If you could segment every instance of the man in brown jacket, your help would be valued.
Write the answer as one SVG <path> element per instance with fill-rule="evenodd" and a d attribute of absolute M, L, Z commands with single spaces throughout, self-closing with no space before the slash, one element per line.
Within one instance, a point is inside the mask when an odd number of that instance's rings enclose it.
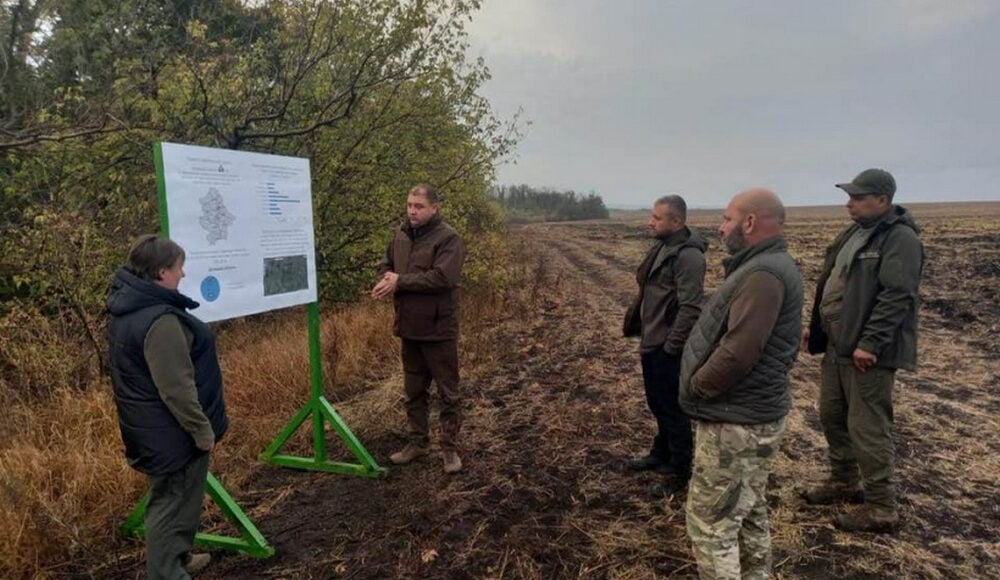
<path fill-rule="evenodd" d="M 629 468 L 637 471 L 652 470 L 672 476 L 665 484 L 654 486 L 650 492 L 657 497 L 666 497 L 686 488 L 691 473 L 692 437 L 690 420 L 682 411 L 677 400 L 681 354 L 690 332 L 701 311 L 705 270 L 705 251 L 707 244 L 702 236 L 686 226 L 686 203 L 682 197 L 668 194 L 655 201 L 648 225 L 655 242 L 637 270 L 638 295 L 626 315 L 624 336 L 640 336 L 640 355 L 647 403 L 657 423 L 657 433 L 648 454 L 628 461 Z"/>
<path fill-rule="evenodd" d="M 429 388 L 432 380 L 436 382 L 440 399 L 441 445 L 445 473 L 455 473 L 461 470 L 462 463 L 457 450 L 461 417 L 457 344 L 458 334 L 458 288 L 465 255 L 464 245 L 457 231 L 443 221 L 439 211 L 440 196 L 431 185 L 418 184 L 409 191 L 407 199 L 407 217 L 397 231 L 379 268 L 381 279 L 370 293 L 375 300 L 393 295 L 395 310 L 394 334 L 401 338 L 401 355 L 404 372 L 405 403 L 410 441 L 404 449 L 391 455 L 390 460 L 396 464 L 406 464 L 428 453 L 429 443 Z"/>

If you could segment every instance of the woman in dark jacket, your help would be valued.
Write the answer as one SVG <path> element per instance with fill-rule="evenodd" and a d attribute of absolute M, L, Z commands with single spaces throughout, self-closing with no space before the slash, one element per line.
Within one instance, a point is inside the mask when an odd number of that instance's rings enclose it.
<path fill-rule="evenodd" d="M 178 291 L 185 259 L 183 248 L 164 236 L 144 235 L 133 244 L 126 265 L 117 271 L 107 302 L 110 319 L 110 361 L 119 423 L 129 465 L 150 478 L 150 497 L 145 516 L 147 544 L 147 571 L 150 579 L 182 579 L 208 564 L 208 554 L 190 554 L 200 519 L 210 452 L 229 426 L 223 397 L 223 383 L 213 334 L 208 326 L 187 312 L 199 304 Z"/>

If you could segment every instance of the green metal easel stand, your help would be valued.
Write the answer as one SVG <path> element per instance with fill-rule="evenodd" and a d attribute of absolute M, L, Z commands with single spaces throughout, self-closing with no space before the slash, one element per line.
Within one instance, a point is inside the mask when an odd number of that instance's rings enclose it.
<path fill-rule="evenodd" d="M 322 393 L 323 381 L 320 351 L 319 306 L 315 302 L 308 305 L 311 387 L 311 398 L 261 455 L 259 460 L 277 466 L 345 474 L 371 478 L 382 477 L 388 472 L 380 467 Z M 313 457 L 303 457 L 279 454 L 281 448 L 309 416 L 312 416 L 313 446 Z M 325 420 L 329 423 L 356 458 L 359 464 L 328 461 L 325 436 Z"/>
<path fill-rule="evenodd" d="M 274 548 L 269 545 L 264 537 L 214 475 L 210 471 L 206 478 L 206 491 L 223 513 L 226 518 L 241 534 L 240 538 L 213 534 L 197 533 L 193 542 L 196 546 L 210 548 L 220 548 L 242 552 L 258 558 L 267 558 L 274 554 Z M 144 517 L 149 498 L 148 493 L 139 503 L 121 527 L 120 534 L 126 537 L 145 537 Z"/>
<path fill-rule="evenodd" d="M 258 558 L 265 558 L 274 554 L 274 550 L 215 476 L 210 471 L 206 477 L 206 491 L 223 513 L 227 519 L 241 534 L 240 538 L 200 533 L 196 534 L 194 544 L 201 547 L 214 547 L 243 552 Z M 161 143 L 157 142 L 154 146 L 154 163 L 156 167 L 161 234 L 169 237 L 169 225 Z M 144 517 L 149 499 L 148 493 L 139 503 L 119 529 L 121 535 L 127 537 L 145 537 Z"/>

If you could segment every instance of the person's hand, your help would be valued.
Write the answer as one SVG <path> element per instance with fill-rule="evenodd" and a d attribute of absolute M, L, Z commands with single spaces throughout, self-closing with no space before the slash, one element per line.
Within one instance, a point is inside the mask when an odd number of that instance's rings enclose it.
<path fill-rule="evenodd" d="M 377 300 L 391 295 L 395 292 L 398 282 L 398 274 L 390 271 L 385 273 L 380 281 L 372 290 L 371 295 L 372 298 Z"/>
<path fill-rule="evenodd" d="M 802 336 L 800 346 L 800 350 L 803 352 L 808 352 L 808 346 L 810 335 L 810 328 L 805 328 L 802 332 Z"/>
<path fill-rule="evenodd" d="M 853 359 L 854 365 L 859 371 L 864 372 L 869 368 L 875 365 L 877 361 L 877 356 L 859 348 L 854 350 L 853 355 Z"/>
<path fill-rule="evenodd" d="M 202 451 L 209 452 L 213 451 L 216 443 L 213 439 L 208 445 L 207 447 L 198 446 Z"/>

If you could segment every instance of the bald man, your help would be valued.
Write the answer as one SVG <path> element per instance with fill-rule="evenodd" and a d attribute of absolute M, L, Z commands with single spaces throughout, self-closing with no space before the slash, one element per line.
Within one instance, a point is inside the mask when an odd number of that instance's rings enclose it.
<path fill-rule="evenodd" d="M 687 526 L 701 578 L 766 578 L 771 566 L 770 533 L 765 493 L 770 465 L 785 430 L 785 417 L 790 408 L 789 373 L 796 357 L 801 329 L 804 284 L 782 234 L 786 212 L 779 198 L 769 190 L 757 187 L 738 194 L 727 206 L 719 232 L 730 256 L 724 260 L 725 280 L 703 309 L 682 354 L 680 405 L 693 420 L 695 433 L 693 471 L 686 504 Z"/>

